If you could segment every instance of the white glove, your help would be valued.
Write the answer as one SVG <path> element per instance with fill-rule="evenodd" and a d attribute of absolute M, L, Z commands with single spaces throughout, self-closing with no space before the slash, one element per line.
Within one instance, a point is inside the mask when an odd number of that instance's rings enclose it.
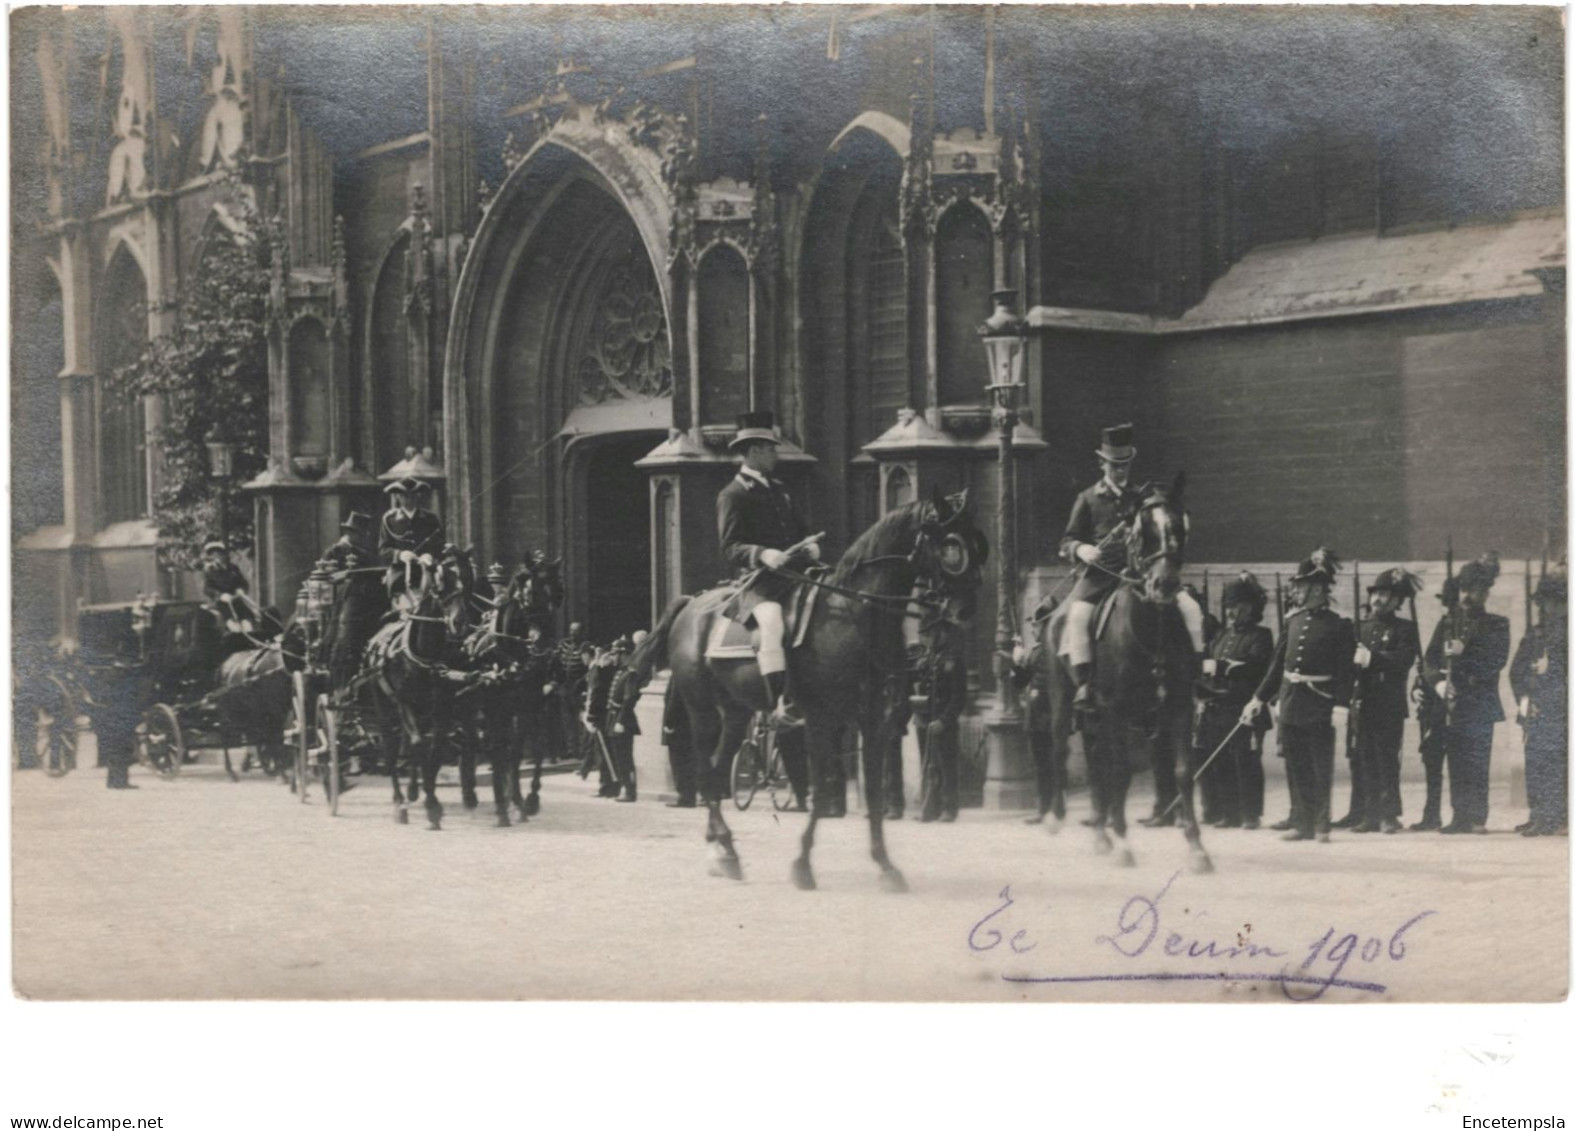
<path fill-rule="evenodd" d="M 1332 713 L 1334 721 L 1344 724 L 1348 722 L 1349 716 L 1349 706 L 1334 706 Z"/>
<path fill-rule="evenodd" d="M 788 557 L 783 551 L 767 548 L 760 551 L 759 558 L 760 565 L 770 569 L 780 569 L 787 565 Z"/>
<path fill-rule="evenodd" d="M 1100 550 L 1092 543 L 1079 543 L 1075 550 L 1076 557 L 1085 564 L 1092 566 L 1097 564 L 1100 558 Z"/>
<path fill-rule="evenodd" d="M 1437 683 L 1435 688 L 1437 695 L 1443 699 L 1451 699 L 1455 696 L 1453 689 L 1447 680 L 1442 680 Z"/>
<path fill-rule="evenodd" d="M 422 554 L 418 560 L 425 566 L 431 567 L 435 564 L 432 555 L 428 554 Z"/>
<path fill-rule="evenodd" d="M 804 548 L 811 560 L 818 562 L 821 560 L 821 549 L 818 542 L 811 542 Z"/>
<path fill-rule="evenodd" d="M 1217 661 L 1212 658 L 1207 658 L 1202 661 L 1202 673 L 1209 676 L 1214 676 L 1217 671 Z"/>
<path fill-rule="evenodd" d="M 416 560 L 416 556 L 412 551 L 406 550 L 401 550 L 398 559 L 401 563 L 407 563 Z"/>
<path fill-rule="evenodd" d="M 1364 645 L 1358 645 L 1355 651 L 1354 660 L 1357 666 L 1365 669 L 1370 665 L 1371 659 L 1371 651 Z"/>
<path fill-rule="evenodd" d="M 1447 641 L 1445 648 L 1445 654 L 1452 657 L 1457 657 L 1464 654 L 1465 648 L 1463 641 L 1455 639 Z"/>
<path fill-rule="evenodd" d="M 615 725 L 613 733 L 616 735 L 623 735 L 625 732 L 625 728 L 623 724 L 620 723 Z"/>
<path fill-rule="evenodd" d="M 1244 708 L 1241 717 L 1241 724 L 1251 726 L 1263 708 L 1263 702 L 1255 697 L 1250 699 Z"/>
<path fill-rule="evenodd" d="M 1546 675 L 1549 667 L 1548 656 L 1542 656 L 1533 663 L 1533 673 L 1539 676 Z"/>

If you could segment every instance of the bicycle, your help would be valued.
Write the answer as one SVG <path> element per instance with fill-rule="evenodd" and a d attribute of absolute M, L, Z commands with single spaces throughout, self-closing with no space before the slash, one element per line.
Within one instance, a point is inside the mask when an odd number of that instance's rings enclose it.
<path fill-rule="evenodd" d="M 795 808 L 796 800 L 776 736 L 776 728 L 768 711 L 754 713 L 745 738 L 734 757 L 730 775 L 734 804 L 739 811 L 747 810 L 762 787 L 767 788 L 774 810 L 785 811 Z"/>

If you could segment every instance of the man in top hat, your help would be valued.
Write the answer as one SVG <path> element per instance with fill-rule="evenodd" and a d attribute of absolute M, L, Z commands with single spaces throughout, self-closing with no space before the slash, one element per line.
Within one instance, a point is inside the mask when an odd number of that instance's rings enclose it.
<path fill-rule="evenodd" d="M 1245 726 L 1254 726 L 1268 699 L 1278 695 L 1281 739 L 1288 774 L 1294 779 L 1293 827 L 1282 839 L 1328 841 L 1335 738 L 1334 712 L 1347 713 L 1353 684 L 1355 637 L 1351 622 L 1329 609 L 1330 590 L 1339 568 L 1338 558 L 1321 546 L 1302 564 L 1292 579 L 1298 610 L 1288 618 L 1269 669 L 1240 716 Z"/>
<path fill-rule="evenodd" d="M 420 480 L 407 476 L 389 484 L 384 490 L 391 498 L 391 508 L 382 518 L 379 537 L 378 550 L 383 564 L 388 567 L 383 583 L 391 597 L 404 591 L 406 582 L 406 566 L 426 558 L 425 565 L 430 566 L 443 545 L 442 523 L 435 513 L 419 505 L 419 498 L 429 490 L 429 486 Z"/>
<path fill-rule="evenodd" d="M 1083 572 L 1071 595 L 1062 647 L 1077 688 L 1073 706 L 1084 712 L 1092 708 L 1091 672 L 1093 655 L 1092 626 L 1094 610 L 1102 598 L 1115 588 L 1126 565 L 1125 535 L 1144 498 L 1130 483 L 1131 466 L 1137 452 L 1132 424 L 1124 424 L 1103 430 L 1102 444 L 1097 454 L 1103 474 L 1099 482 L 1079 493 L 1060 544 L 1061 556 L 1071 564 L 1081 564 Z M 1195 652 L 1202 654 L 1205 648 L 1203 611 L 1192 596 L 1183 591 L 1176 595 L 1176 604 L 1187 627 Z"/>
<path fill-rule="evenodd" d="M 1261 713 L 1250 728 L 1232 729 L 1274 660 L 1275 646 L 1271 631 L 1261 623 L 1268 595 L 1252 573 L 1245 571 L 1224 586 L 1223 601 L 1228 623 L 1212 638 L 1198 686 L 1199 716 L 1194 749 L 1194 764 L 1199 767 L 1225 742 L 1208 773 L 1213 776 L 1216 804 L 1216 826 L 1258 829 L 1263 813 L 1264 779 L 1258 736 L 1268 727 L 1267 712 Z"/>
<path fill-rule="evenodd" d="M 1344 825 L 1358 832 L 1399 832 L 1401 807 L 1399 788 L 1400 752 L 1408 706 L 1409 678 L 1421 650 L 1416 624 L 1397 615 L 1402 603 L 1416 594 L 1417 580 L 1399 566 L 1382 572 L 1368 588 L 1371 616 L 1362 624 L 1354 659 L 1357 670 L 1349 723 L 1352 739 L 1353 808 Z"/>
<path fill-rule="evenodd" d="M 1507 617 L 1486 613 L 1485 602 L 1500 569 L 1496 555 L 1489 554 L 1465 565 L 1459 573 L 1459 606 L 1438 623 L 1422 662 L 1426 679 L 1446 706 L 1442 751 L 1448 771 L 1450 799 L 1454 814 L 1451 822 L 1438 831 L 1448 834 L 1484 832 L 1487 818 L 1490 759 L 1494 725 L 1505 719 L 1499 692 L 1499 679 L 1509 657 L 1509 626 Z"/>
<path fill-rule="evenodd" d="M 820 559 L 819 545 L 806 539 L 807 529 L 783 483 L 772 475 L 777 465 L 779 440 L 770 411 L 746 412 L 738 418 L 738 430 L 728 447 L 742 458 L 739 471 L 718 496 L 717 515 L 722 557 L 745 579 L 741 589 L 724 610 L 726 616 L 758 630 L 757 658 L 779 723 L 789 725 L 800 721 L 785 708 L 786 666 L 782 604 L 794 583 L 775 571 Z"/>
<path fill-rule="evenodd" d="M 1545 572 L 1533 596 L 1541 615 L 1540 623 L 1529 628 L 1517 650 L 1509 675 L 1524 732 L 1526 784 L 1531 818 L 1516 830 L 1527 836 L 1568 834 L 1567 629 L 1567 574 L 1562 566 Z"/>
<path fill-rule="evenodd" d="M 247 593 L 248 586 L 240 570 L 230 559 L 228 548 L 223 542 L 215 540 L 206 543 L 203 548 L 203 561 L 204 593 L 220 612 L 220 616 L 229 632 L 252 634 L 257 631 L 257 613 Z"/>

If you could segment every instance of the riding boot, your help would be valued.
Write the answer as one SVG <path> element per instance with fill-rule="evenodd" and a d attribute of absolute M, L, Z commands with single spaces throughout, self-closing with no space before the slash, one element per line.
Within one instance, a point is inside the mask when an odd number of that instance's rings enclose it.
<path fill-rule="evenodd" d="M 1422 819 L 1408 827 L 1413 831 L 1431 831 L 1441 828 L 1442 761 L 1437 764 L 1431 764 L 1424 760 L 1424 767 L 1426 782 L 1426 796 Z"/>
<path fill-rule="evenodd" d="M 794 706 L 787 698 L 786 692 L 787 672 L 766 672 L 765 677 L 768 693 L 773 705 L 773 718 L 778 728 L 784 729 L 802 725 L 803 719 Z"/>

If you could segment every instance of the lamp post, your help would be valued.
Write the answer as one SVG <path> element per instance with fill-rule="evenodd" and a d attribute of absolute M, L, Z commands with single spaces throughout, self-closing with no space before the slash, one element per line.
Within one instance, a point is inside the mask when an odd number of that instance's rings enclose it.
<path fill-rule="evenodd" d="M 225 439 L 216 423 L 204 437 L 209 459 L 209 476 L 218 486 L 218 539 L 228 547 L 227 532 L 228 487 L 233 468 L 233 445 Z"/>
<path fill-rule="evenodd" d="M 1026 324 L 1013 312 L 1016 290 L 999 290 L 992 293 L 994 311 L 978 330 L 988 356 L 990 377 L 989 391 L 995 408 L 994 419 L 998 432 L 997 589 L 997 618 L 993 661 L 995 700 L 985 720 L 988 733 L 985 806 L 995 808 L 1015 808 L 1031 804 L 1032 787 L 1025 727 L 1013 680 L 1011 656 L 1016 633 L 1017 564 L 1015 470 L 1012 441 L 1020 419 L 1020 399 L 1025 389 L 1022 378 L 1026 347 Z"/>

